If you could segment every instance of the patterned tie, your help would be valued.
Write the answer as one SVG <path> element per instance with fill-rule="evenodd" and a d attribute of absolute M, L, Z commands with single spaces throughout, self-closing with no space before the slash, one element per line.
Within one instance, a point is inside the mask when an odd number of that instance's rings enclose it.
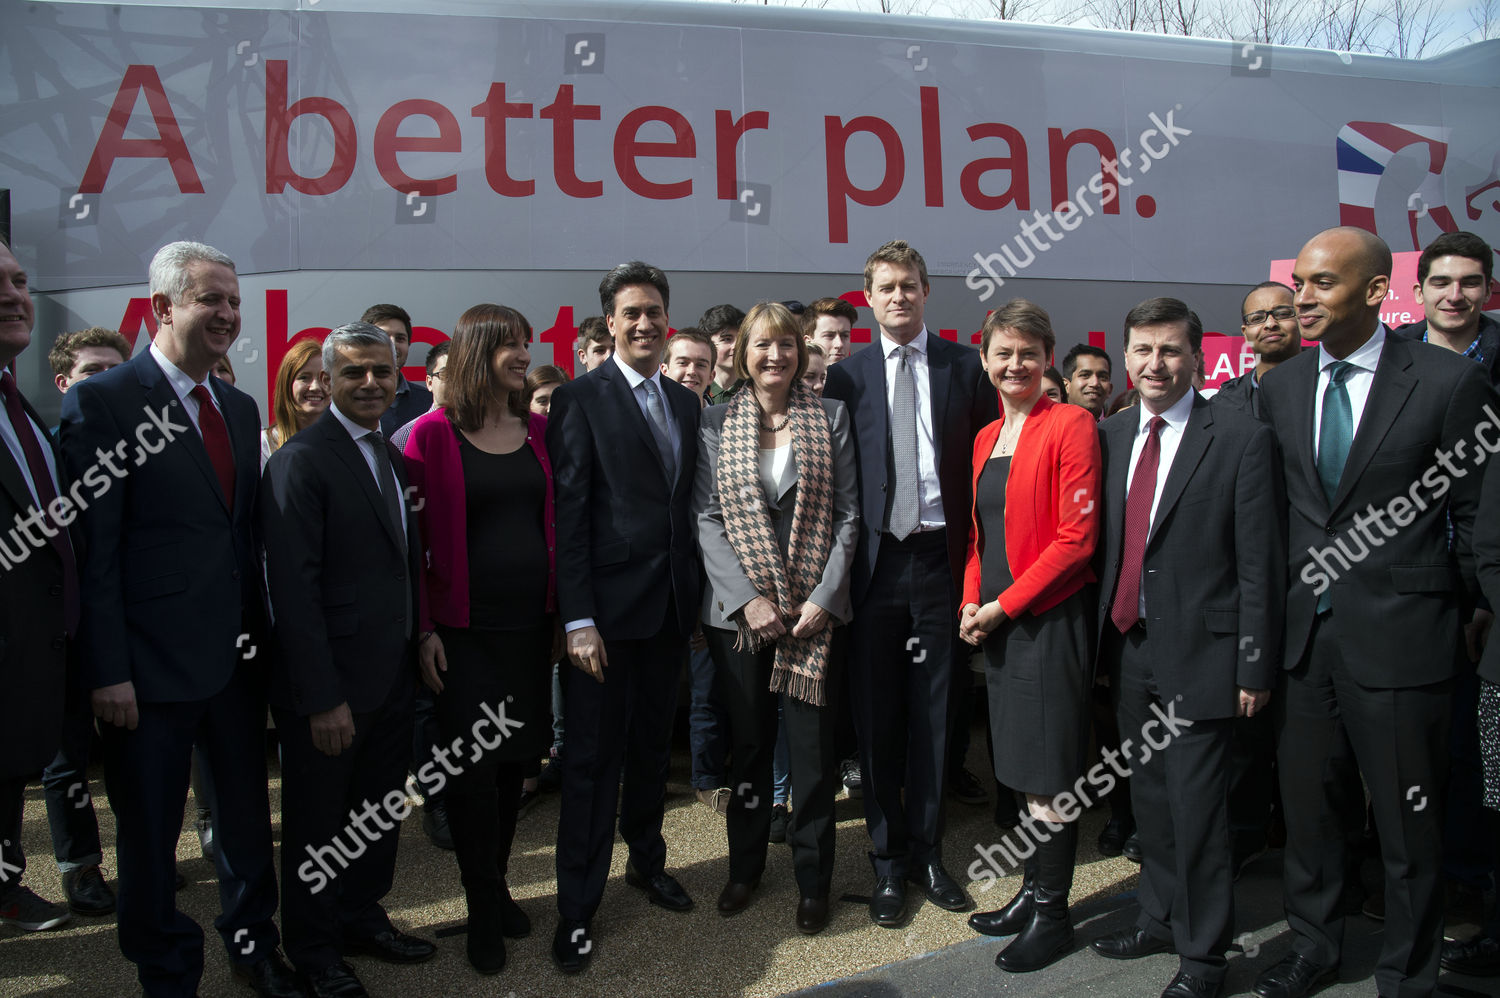
<path fill-rule="evenodd" d="M 1149 421 L 1147 438 L 1136 464 L 1127 497 L 1123 533 L 1123 547 L 1116 591 L 1111 610 L 1111 619 L 1122 634 L 1128 632 L 1140 618 L 1140 590 L 1144 551 L 1150 532 L 1152 507 L 1155 496 L 1161 451 L 1159 434 L 1166 421 L 1157 415 Z"/>
<path fill-rule="evenodd" d="M 1349 362 L 1339 361 L 1329 366 L 1329 382 L 1324 390 L 1317 462 L 1319 477 L 1326 497 L 1331 505 L 1338 490 L 1342 474 L 1352 442 L 1353 430 L 1352 407 L 1345 380 L 1354 367 Z M 1318 597 L 1316 612 L 1320 614 L 1331 608 L 1332 592 L 1330 585 Z"/>
<path fill-rule="evenodd" d="M 189 394 L 199 402 L 198 424 L 204 445 L 221 486 L 227 507 L 232 515 L 234 506 L 235 478 L 234 458 L 225 423 L 214 403 L 209 391 L 204 385 L 196 385 Z"/>
<path fill-rule="evenodd" d="M 0 394 L 4 395 L 5 407 L 13 429 L 21 445 L 34 486 L 38 509 L 44 511 L 59 497 L 33 423 L 25 410 L 21 395 L 11 372 L 7 370 L 0 377 Z M 67 530 L 57 526 L 49 515 L 48 520 L 54 533 L 47 539 L 62 561 L 63 577 L 63 603 L 66 632 L 76 635 L 79 618 L 79 585 L 75 557 Z"/>
<path fill-rule="evenodd" d="M 655 383 L 649 379 L 641 383 L 646 393 L 647 409 L 652 432 L 665 469 L 668 482 L 674 482 L 676 477 L 676 462 L 671 440 L 670 431 L 663 401 Z"/>
<path fill-rule="evenodd" d="M 377 429 L 366 434 L 366 438 L 373 447 L 379 487 L 383 497 L 388 519 L 401 543 L 400 548 L 404 559 L 409 550 L 404 529 L 403 505 L 398 480 L 395 476 L 384 435 Z M 405 590 L 405 606 L 411 606 L 411 580 L 408 573 L 404 572 Z M 411 635 L 412 622 L 408 614 L 405 634 L 408 639 Z"/>
<path fill-rule="evenodd" d="M 898 348 L 898 360 L 894 383 L 891 430 L 895 485 L 889 516 L 888 531 L 899 540 L 903 540 L 916 530 L 919 524 L 918 456 L 915 381 L 910 361 L 914 349 L 908 345 Z"/>

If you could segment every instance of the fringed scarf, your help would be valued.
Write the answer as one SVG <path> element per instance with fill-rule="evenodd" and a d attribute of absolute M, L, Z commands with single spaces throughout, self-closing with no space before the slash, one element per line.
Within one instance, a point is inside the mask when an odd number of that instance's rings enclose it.
<path fill-rule="evenodd" d="M 722 431 L 717 474 L 717 484 L 727 537 L 756 592 L 775 604 L 784 619 L 794 622 L 793 609 L 805 601 L 820 582 L 832 545 L 832 449 L 830 424 L 820 400 L 799 381 L 791 388 L 788 405 L 793 451 L 799 474 L 794 503 L 789 548 L 784 562 L 759 472 L 761 411 L 751 391 L 738 392 L 730 399 Z M 825 682 L 832 623 L 810 639 L 795 638 L 790 631 L 777 640 L 770 689 L 819 707 L 826 704 Z M 753 634 L 740 614 L 738 621 L 739 637 L 736 646 L 758 651 L 765 643 Z"/>

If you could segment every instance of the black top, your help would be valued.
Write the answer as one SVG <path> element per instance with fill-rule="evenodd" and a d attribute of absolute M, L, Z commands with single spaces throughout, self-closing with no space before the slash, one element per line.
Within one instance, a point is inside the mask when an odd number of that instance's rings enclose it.
<path fill-rule="evenodd" d="M 548 557 L 543 524 L 546 485 L 544 473 L 528 442 L 509 454 L 492 454 L 479 450 L 457 429 L 465 488 L 466 528 L 469 574 L 470 627 L 485 629 L 521 629 L 535 626 L 545 615 Z"/>
<path fill-rule="evenodd" d="M 976 504 L 980 534 L 983 545 L 981 564 L 980 598 L 982 603 L 988 603 L 1013 584 L 1014 580 L 1005 551 L 1005 520 L 1006 490 L 1011 456 L 991 457 L 981 472 L 976 491 Z"/>

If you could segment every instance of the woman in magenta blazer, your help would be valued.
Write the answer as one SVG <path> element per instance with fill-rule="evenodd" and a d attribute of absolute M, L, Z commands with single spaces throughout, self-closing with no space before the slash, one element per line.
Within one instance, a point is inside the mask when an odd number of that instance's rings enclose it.
<path fill-rule="evenodd" d="M 419 651 L 423 678 L 435 693 L 435 714 L 445 747 L 461 743 L 456 755 L 461 772 L 449 778 L 445 803 L 468 908 L 467 956 L 479 973 L 496 974 L 506 962 L 504 939 L 529 933 L 529 918 L 511 897 L 505 879 L 526 765 L 546 754 L 551 740 L 551 666 L 560 643 L 556 618 L 554 500 L 552 472 L 545 444 L 546 417 L 531 414 L 522 402 L 532 329 L 516 310 L 486 303 L 465 311 L 455 327 L 445 377 L 445 407 L 418 418 L 404 451 L 428 556 Z M 443 775 L 417 773 L 424 786 Z"/>
<path fill-rule="evenodd" d="M 1089 731 L 1089 692 L 1092 682 L 1092 613 L 1085 587 L 1096 580 L 1090 566 L 1099 532 L 1101 461 L 1096 422 L 1084 408 L 1056 403 L 1045 395 L 1044 376 L 1056 342 L 1045 310 L 1019 298 L 988 315 L 981 333 L 981 361 L 1001 400 L 1002 417 L 976 435 L 973 468 L 975 495 L 959 631 L 967 642 L 984 647 L 996 778 L 1025 793 L 1033 822 L 1022 827 L 1031 834 L 1022 889 L 1004 909 L 971 915 L 970 926 L 987 935 L 1017 935 L 995 960 L 1004 971 L 1021 972 L 1043 968 L 1068 950 L 1074 934 L 1067 906 L 1077 840 L 1077 805 L 1054 809 L 1057 796 L 1082 782 Z"/>

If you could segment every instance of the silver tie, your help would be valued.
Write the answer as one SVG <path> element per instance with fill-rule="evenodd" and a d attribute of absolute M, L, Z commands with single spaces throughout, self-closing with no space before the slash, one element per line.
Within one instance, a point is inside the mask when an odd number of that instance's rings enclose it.
<path fill-rule="evenodd" d="M 898 349 L 898 362 L 895 376 L 891 428 L 892 450 L 895 480 L 893 498 L 889 516 L 889 532 L 902 541 L 919 526 L 918 456 L 915 381 L 910 362 L 913 347 L 903 346 Z"/>
<path fill-rule="evenodd" d="M 662 460 L 668 482 L 674 482 L 676 477 L 676 464 L 666 412 L 661 396 L 654 382 L 647 380 L 642 383 L 646 393 L 648 420 Z"/>

